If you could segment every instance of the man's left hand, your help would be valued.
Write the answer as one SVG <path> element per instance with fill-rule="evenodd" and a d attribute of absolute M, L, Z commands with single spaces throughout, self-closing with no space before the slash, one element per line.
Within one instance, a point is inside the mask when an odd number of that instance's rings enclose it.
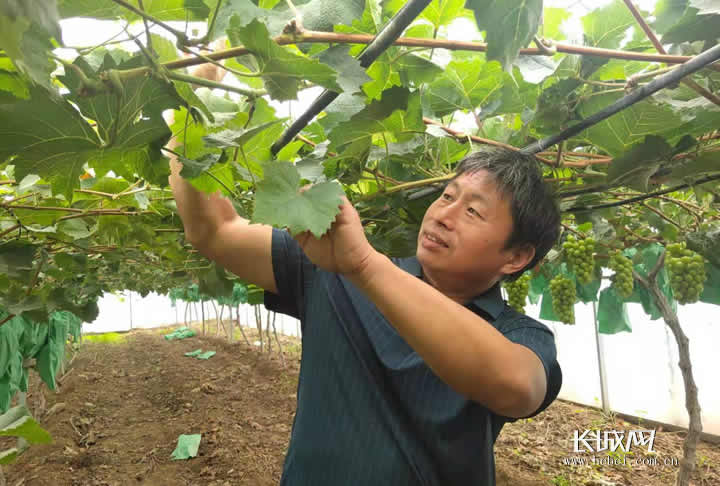
<path fill-rule="evenodd" d="M 324 270 L 351 276 L 362 272 L 376 252 L 372 247 L 365 236 L 359 215 L 347 198 L 343 196 L 343 202 L 340 208 L 340 212 L 328 231 L 319 240 L 309 232 L 304 232 L 294 236 L 307 256 L 313 263 Z"/>

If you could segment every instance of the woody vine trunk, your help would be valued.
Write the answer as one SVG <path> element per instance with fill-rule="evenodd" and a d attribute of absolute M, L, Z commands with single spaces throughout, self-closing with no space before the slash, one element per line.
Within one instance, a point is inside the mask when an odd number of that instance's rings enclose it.
<path fill-rule="evenodd" d="M 698 390 L 693 375 L 689 347 L 689 340 L 681 328 L 677 314 L 672 308 L 668 300 L 659 287 L 656 279 L 657 271 L 662 267 L 664 260 L 664 252 L 656 267 L 646 279 L 634 273 L 635 279 L 646 287 L 660 311 L 667 326 L 671 329 L 678 347 L 679 359 L 678 364 L 682 374 L 685 391 L 685 402 L 689 417 L 688 432 L 683 445 L 683 456 L 680 462 L 680 468 L 676 477 L 676 486 L 688 486 L 696 463 L 696 451 L 702 430 L 701 410 L 698 399 Z"/>

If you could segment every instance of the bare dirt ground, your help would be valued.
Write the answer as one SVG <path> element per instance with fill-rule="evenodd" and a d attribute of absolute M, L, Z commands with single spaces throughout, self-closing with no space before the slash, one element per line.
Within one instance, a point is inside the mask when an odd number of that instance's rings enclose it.
<path fill-rule="evenodd" d="M 68 369 L 57 392 L 51 392 L 34 377 L 27 401 L 55 440 L 53 444 L 32 446 L 15 464 L 3 467 L 8 486 L 224 485 L 278 485 L 296 404 L 295 395 L 299 365 L 299 341 L 282 336 L 287 365 L 284 369 L 274 349 L 272 357 L 240 341 L 232 344 L 210 335 L 172 341 L 165 340 L 161 335 L 173 329 L 128 332 L 115 342 L 85 342 Z M 681 458 L 684 433 L 657 431 L 653 454 L 642 456 L 637 447 L 629 454 L 613 453 L 611 458 L 626 465 L 566 465 L 563 460 L 574 456 L 571 439 L 575 430 L 635 430 L 641 427 L 591 409 L 557 400 L 548 410 L 534 418 L 506 425 L 496 444 L 497 486 L 582 485 L 671 485 L 679 466 L 663 462 Z M 702 442 L 698 449 L 698 462 L 693 485 L 720 486 L 720 446 Z M 189 460 L 175 461 L 170 458 L 180 434 L 203 434 L 198 456 Z M 200 348 L 218 353 L 207 361 L 185 357 L 183 353 Z M 0 451 L 14 443 L 8 438 L 0 439 Z M 637 464 L 643 458 L 654 457 L 658 464 Z M 250 332 L 251 343 L 258 335 Z M 582 456 L 591 461 L 592 453 Z"/>

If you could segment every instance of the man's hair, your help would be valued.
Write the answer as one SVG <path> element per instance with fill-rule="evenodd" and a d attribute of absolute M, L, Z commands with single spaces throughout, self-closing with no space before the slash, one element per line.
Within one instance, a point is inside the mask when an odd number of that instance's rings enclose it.
<path fill-rule="evenodd" d="M 505 245 L 505 249 L 527 246 L 535 247 L 535 256 L 522 270 L 505 276 L 503 280 L 514 281 L 526 270 L 533 267 L 544 258 L 559 237 L 561 216 L 554 196 L 543 179 L 538 160 L 534 156 L 502 147 L 491 147 L 471 154 L 463 159 L 456 168 L 456 178 L 463 174 L 471 174 L 484 170 L 491 176 L 501 196 L 511 200 L 512 231 Z"/>

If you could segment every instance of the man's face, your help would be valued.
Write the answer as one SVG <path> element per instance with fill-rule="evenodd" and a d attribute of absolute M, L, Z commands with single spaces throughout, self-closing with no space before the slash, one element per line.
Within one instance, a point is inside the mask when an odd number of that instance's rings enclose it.
<path fill-rule="evenodd" d="M 429 281 L 437 287 L 448 287 L 448 283 L 455 281 L 459 291 L 464 287 L 471 293 L 484 290 L 498 279 L 507 268 L 506 264 L 512 259 L 512 252 L 503 248 L 512 231 L 512 217 L 509 197 L 504 199 L 497 189 L 491 175 L 485 169 L 471 174 L 464 174 L 449 183 L 444 192 L 428 209 L 423 219 L 418 238 L 417 257 Z"/>

